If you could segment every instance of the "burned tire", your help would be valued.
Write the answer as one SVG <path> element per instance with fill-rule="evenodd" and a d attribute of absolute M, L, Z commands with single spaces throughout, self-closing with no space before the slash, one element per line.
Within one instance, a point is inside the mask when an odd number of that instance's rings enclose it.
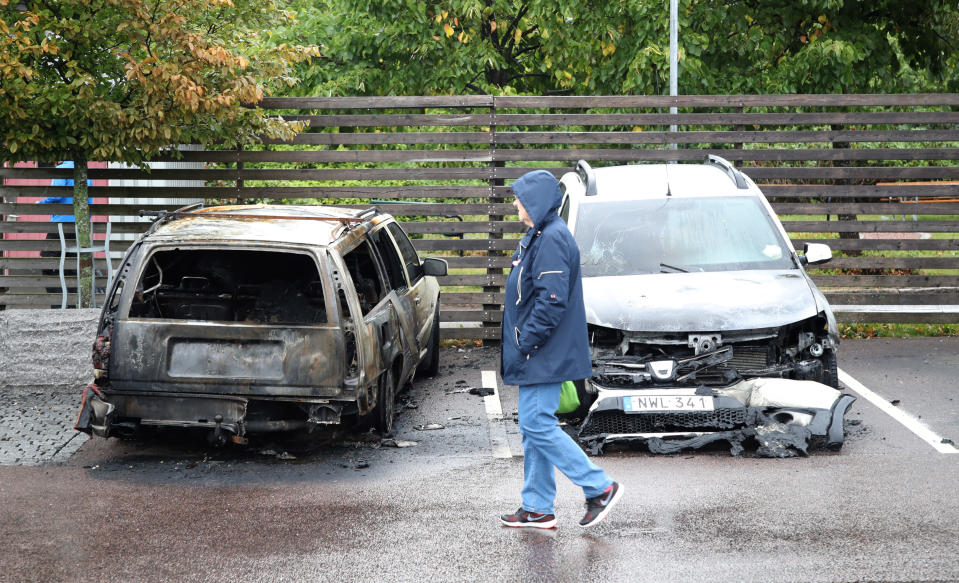
<path fill-rule="evenodd" d="M 418 374 L 424 377 L 435 377 L 438 373 L 439 369 L 440 337 L 440 325 L 439 304 L 437 306 L 434 316 L 433 326 L 430 337 L 427 353 L 423 360 L 418 366 L 417 370 Z"/>
<path fill-rule="evenodd" d="M 386 434 L 392 432 L 395 413 L 394 408 L 396 393 L 396 386 L 392 369 L 389 368 L 380 375 L 377 388 L 378 393 L 376 405 L 371 413 L 373 427 L 382 434 Z"/>
<path fill-rule="evenodd" d="M 840 385 L 838 377 L 838 369 L 837 358 L 835 350 L 828 349 L 824 351 L 822 356 L 823 370 L 822 383 L 830 386 L 836 389 L 840 389 Z"/>

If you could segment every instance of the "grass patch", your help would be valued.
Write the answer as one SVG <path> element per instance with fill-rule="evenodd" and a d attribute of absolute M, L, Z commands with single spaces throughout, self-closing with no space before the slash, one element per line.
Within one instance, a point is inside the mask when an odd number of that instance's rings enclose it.
<path fill-rule="evenodd" d="M 959 336 L 959 324 L 905 324 L 883 323 L 854 323 L 852 324 L 839 324 L 840 337 L 844 339 L 898 338 L 919 337 L 950 337 Z"/>
<path fill-rule="evenodd" d="M 917 258 L 930 257 L 959 257 L 959 250 L 883 250 L 865 249 L 860 252 L 860 257 L 913 257 Z M 919 275 L 942 276 L 952 276 L 959 275 L 959 269 L 937 269 L 921 268 L 913 272 Z M 839 239 L 839 233 L 790 233 L 790 237 L 796 239 Z M 780 218 L 787 227 L 790 221 L 824 221 L 827 215 L 784 215 Z M 954 219 L 953 215 L 916 215 L 917 221 L 912 221 L 912 215 L 905 215 L 905 221 L 910 222 L 920 223 L 924 221 L 947 220 Z M 899 217 L 904 215 L 865 215 L 859 214 L 856 219 L 863 221 L 900 221 Z M 819 269 L 810 268 L 810 273 L 821 275 L 832 275 L 841 274 L 847 271 L 825 268 Z M 959 233 L 937 233 L 928 234 L 933 239 L 954 239 L 959 237 Z M 834 249 L 834 257 L 847 257 L 850 253 Z"/>
<path fill-rule="evenodd" d="M 440 346 L 444 348 L 465 348 L 482 347 L 485 342 L 481 339 L 446 339 L 440 341 Z"/>

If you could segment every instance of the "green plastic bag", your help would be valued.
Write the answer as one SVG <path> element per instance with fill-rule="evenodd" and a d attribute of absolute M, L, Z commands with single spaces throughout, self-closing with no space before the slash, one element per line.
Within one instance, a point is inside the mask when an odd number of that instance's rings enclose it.
<path fill-rule="evenodd" d="M 556 412 L 557 414 L 571 413 L 580 407 L 580 403 L 576 387 L 573 381 L 566 381 L 562 383 L 562 387 L 559 406 Z"/>

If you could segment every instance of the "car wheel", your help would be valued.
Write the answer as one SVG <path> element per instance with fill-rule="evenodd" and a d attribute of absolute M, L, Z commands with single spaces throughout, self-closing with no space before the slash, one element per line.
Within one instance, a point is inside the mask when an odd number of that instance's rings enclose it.
<path fill-rule="evenodd" d="M 439 307 L 438 304 L 434 316 L 434 320 L 430 337 L 427 353 L 423 360 L 419 365 L 417 370 L 419 374 L 425 377 L 435 377 L 438 373 L 439 369 L 440 337 L 440 322 Z"/>
<path fill-rule="evenodd" d="M 822 383 L 830 386 L 839 390 L 840 386 L 838 376 L 838 369 L 837 358 L 835 350 L 827 349 L 822 356 L 823 372 Z"/>
<path fill-rule="evenodd" d="M 396 390 L 392 369 L 387 369 L 379 376 L 377 403 L 372 412 L 373 421 L 375 429 L 382 434 L 392 433 L 394 417 L 394 409 Z"/>

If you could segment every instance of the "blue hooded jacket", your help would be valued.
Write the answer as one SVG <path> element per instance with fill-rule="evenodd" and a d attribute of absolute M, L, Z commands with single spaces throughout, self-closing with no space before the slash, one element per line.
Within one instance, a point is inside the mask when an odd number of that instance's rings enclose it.
<path fill-rule="evenodd" d="M 528 173 L 513 183 L 512 190 L 526 210 L 534 224 L 521 240 L 512 258 L 512 267 L 507 281 L 503 321 L 501 371 L 504 383 L 522 386 L 588 378 L 592 372 L 582 286 L 579 249 L 565 223 L 556 213 L 562 201 L 559 183 L 551 173 L 541 170 Z"/>

